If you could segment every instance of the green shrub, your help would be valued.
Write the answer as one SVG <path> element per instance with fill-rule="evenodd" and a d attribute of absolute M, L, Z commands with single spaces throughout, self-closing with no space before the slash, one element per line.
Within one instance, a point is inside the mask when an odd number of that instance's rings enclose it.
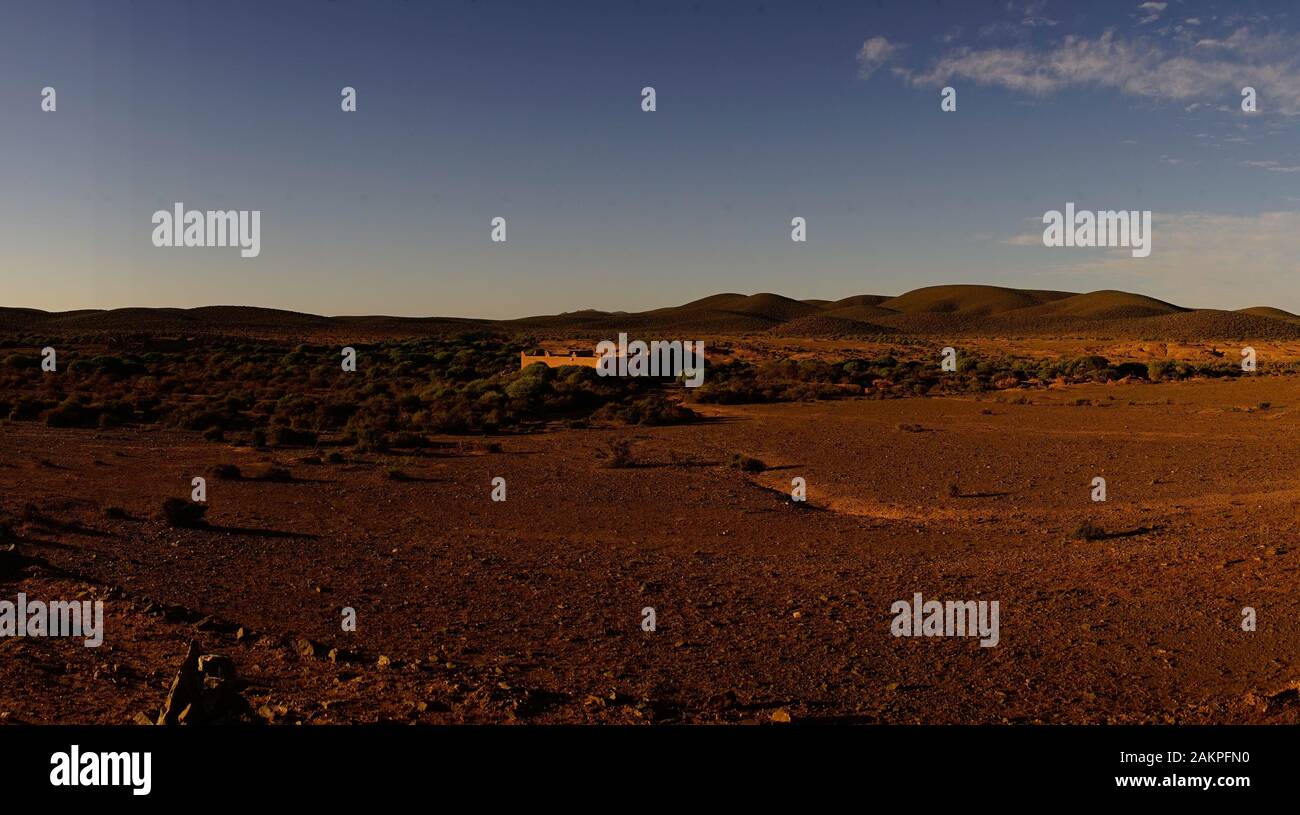
<path fill-rule="evenodd" d="M 1177 365 L 1175 361 L 1171 359 L 1151 360 L 1147 366 L 1147 378 L 1153 382 L 1157 382 L 1169 377 L 1175 373 Z"/>

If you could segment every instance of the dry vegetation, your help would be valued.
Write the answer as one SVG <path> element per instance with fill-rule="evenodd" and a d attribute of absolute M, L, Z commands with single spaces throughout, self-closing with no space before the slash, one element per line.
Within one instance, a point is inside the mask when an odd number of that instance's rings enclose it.
<path fill-rule="evenodd" d="M 200 432 L 209 441 L 273 447 L 312 447 L 325 440 L 366 451 L 427 446 L 426 433 L 493 433 L 533 428 L 555 420 L 654 425 L 691 421 L 692 411 L 665 398 L 658 383 L 601 378 L 587 368 L 552 369 L 538 364 L 520 372 L 515 348 L 493 338 L 471 337 L 394 340 L 356 347 L 363 361 L 356 373 L 342 371 L 338 346 L 307 343 L 295 344 L 206 336 L 179 342 L 156 342 L 142 337 L 98 345 L 45 337 L 21 337 L 0 341 L 0 417 L 13 421 L 40 421 L 51 427 L 100 428 L 157 424 Z M 47 344 L 58 349 L 59 374 L 42 375 L 39 350 Z"/>

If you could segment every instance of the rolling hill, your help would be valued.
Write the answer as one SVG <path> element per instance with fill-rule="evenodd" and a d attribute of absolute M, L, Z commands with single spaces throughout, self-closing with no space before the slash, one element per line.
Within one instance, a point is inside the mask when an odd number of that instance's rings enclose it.
<path fill-rule="evenodd" d="M 772 293 L 720 293 L 681 305 L 638 312 L 585 310 L 507 320 L 432 317 L 324 316 L 267 308 L 227 306 L 192 308 L 134 308 L 48 312 L 26 308 L 0 308 L 0 332 L 11 334 L 88 335 L 142 332 L 180 335 L 231 333 L 255 336 L 330 336 L 377 337 L 439 335 L 470 330 L 502 334 L 581 339 L 614 337 L 619 331 L 641 336 L 770 335 L 786 337 L 867 337 L 893 333 L 920 336 L 1080 336 L 1179 339 L 1300 339 L 1300 316 L 1264 305 L 1239 310 L 1191 309 L 1139 294 L 1113 290 L 1077 293 L 980 285 L 925 286 L 898 296 L 857 295 L 837 300 L 799 300 Z"/>
<path fill-rule="evenodd" d="M 963 316 L 985 316 L 1034 306 L 1072 296 L 1067 292 L 1024 290 L 982 285 L 947 285 L 920 288 L 876 304 L 902 314 L 935 313 Z"/>
<path fill-rule="evenodd" d="M 1257 306 L 1238 310 L 1237 313 L 1290 321 L 1300 320 L 1300 316 L 1277 308 L 1262 306 Z"/>
<path fill-rule="evenodd" d="M 1124 319 L 1148 317 L 1186 312 L 1190 310 L 1150 297 L 1114 290 L 1104 290 L 1056 299 L 1041 305 L 1023 311 L 1046 316 L 1075 317 L 1102 320 Z"/>

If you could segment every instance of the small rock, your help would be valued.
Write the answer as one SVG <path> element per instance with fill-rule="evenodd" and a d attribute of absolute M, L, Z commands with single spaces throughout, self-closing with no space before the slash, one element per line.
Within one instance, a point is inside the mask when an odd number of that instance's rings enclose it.
<path fill-rule="evenodd" d="M 207 676 L 225 679 L 236 679 L 235 663 L 230 657 L 219 654 L 208 654 L 199 657 L 197 665 L 199 672 Z"/>
<path fill-rule="evenodd" d="M 787 708 L 783 707 L 775 709 L 771 714 L 771 720 L 776 723 L 791 723 L 792 719 L 791 715 Z"/>
<path fill-rule="evenodd" d="M 174 724 L 180 722 L 181 718 L 189 709 L 190 703 L 198 697 L 201 687 L 200 675 L 198 669 L 198 661 L 201 652 L 198 641 L 190 641 L 187 653 L 177 674 L 174 679 L 157 720 L 157 724 Z"/>
<path fill-rule="evenodd" d="M 224 723 L 247 720 L 249 712 L 247 703 L 240 692 L 244 684 L 235 679 L 235 663 L 227 656 L 216 654 L 199 655 L 199 642 L 191 641 L 187 654 L 174 680 L 156 721 L 159 725 Z"/>

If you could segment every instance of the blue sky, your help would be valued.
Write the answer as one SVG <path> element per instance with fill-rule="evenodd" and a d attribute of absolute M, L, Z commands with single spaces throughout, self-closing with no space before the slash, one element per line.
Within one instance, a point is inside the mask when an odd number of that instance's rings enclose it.
<path fill-rule="evenodd" d="M 0 304 L 51 309 L 249 304 L 325 313 L 508 317 L 589 308 L 637 310 L 677 304 L 720 291 L 773 291 L 801 298 L 897 293 L 926 284 L 969 282 L 1084 291 L 1120 287 L 1195 306 L 1275 305 L 1300 312 L 1300 21 L 1287 3 L 831 2 L 390 2 L 0 2 L 0 155 L 5 156 L 0 197 Z M 1083 209 L 1151 209 L 1155 222 L 1151 257 L 1101 249 L 1042 248 L 1041 214 L 1068 201 Z M 198 209 L 262 209 L 261 256 L 242 260 L 235 250 L 153 248 L 151 214 L 178 201 Z M 358 112 L 339 111 L 339 89 L 357 88 Z M 939 88 L 957 88 L 957 112 L 939 111 Z M 1239 110 L 1243 85 L 1257 88 L 1259 112 Z M 488 240 L 494 216 L 508 219 L 508 243 Z M 57 89 L 58 112 L 40 111 L 40 88 Z M 808 243 L 789 238 L 794 215 L 808 219 Z M 656 87 L 658 111 L 642 113 L 640 89 Z"/>

